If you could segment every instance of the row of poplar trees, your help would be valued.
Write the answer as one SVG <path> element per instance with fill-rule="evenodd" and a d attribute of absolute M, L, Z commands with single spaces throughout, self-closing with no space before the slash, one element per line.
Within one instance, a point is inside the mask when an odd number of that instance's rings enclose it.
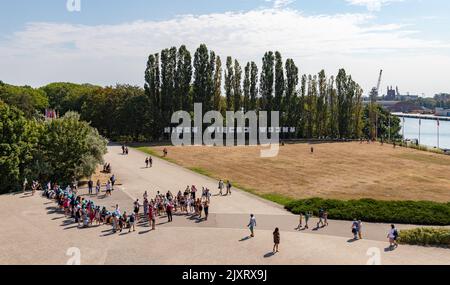
<path fill-rule="evenodd" d="M 342 68 L 336 76 L 327 77 L 323 70 L 316 75 L 301 75 L 293 59 L 283 60 L 280 53 L 269 51 L 264 54 L 260 71 L 255 62 L 248 62 L 243 68 L 239 61 L 228 56 L 224 64 L 221 58 L 203 44 L 195 51 L 194 58 L 184 45 L 179 48 L 173 47 L 149 56 L 145 73 L 145 94 L 150 97 L 154 127 L 152 136 L 158 136 L 170 123 L 171 116 L 175 111 L 182 110 L 193 112 L 193 103 L 203 103 L 203 113 L 212 110 L 219 110 L 225 115 L 225 111 L 247 111 L 251 110 L 280 111 L 280 126 L 296 127 L 295 138 L 360 138 L 363 134 L 364 124 L 362 98 L 363 90 Z"/>

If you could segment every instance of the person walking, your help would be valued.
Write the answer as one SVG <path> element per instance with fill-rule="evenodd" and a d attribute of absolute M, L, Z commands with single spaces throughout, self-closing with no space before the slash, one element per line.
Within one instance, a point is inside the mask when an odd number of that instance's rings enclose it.
<path fill-rule="evenodd" d="M 353 235 L 353 239 L 356 240 L 358 240 L 359 224 L 357 220 L 355 219 L 354 218 L 351 229 Z"/>
<path fill-rule="evenodd" d="M 323 214 L 324 224 L 324 226 L 328 226 L 328 212 L 326 209 Z"/>
<path fill-rule="evenodd" d="M 312 214 L 309 210 L 309 212 L 306 212 L 305 215 L 305 229 L 309 229 L 309 225 L 308 224 L 309 220 L 312 216 Z"/>
<path fill-rule="evenodd" d="M 256 219 L 254 215 L 252 213 L 250 216 L 250 220 L 248 225 L 249 231 L 250 229 L 251 235 L 249 236 L 254 237 L 254 229 L 256 226 Z"/>
<path fill-rule="evenodd" d="M 302 213 L 300 211 L 299 216 L 299 223 L 297 229 L 298 230 L 300 231 L 302 229 L 303 217 Z"/>
<path fill-rule="evenodd" d="M 321 207 L 318 212 L 319 220 L 317 224 L 317 230 L 320 226 L 323 227 L 324 227 L 323 216 L 324 211 Z"/>
<path fill-rule="evenodd" d="M 363 239 L 362 236 L 362 221 L 360 220 L 358 220 L 358 235 L 359 239 Z"/>
<path fill-rule="evenodd" d="M 398 231 L 395 226 L 392 223 L 391 228 L 387 236 L 387 237 L 389 240 L 390 246 L 388 246 L 392 249 L 398 247 L 397 238 L 398 240 Z"/>
<path fill-rule="evenodd" d="M 276 228 L 274 232 L 273 233 L 273 238 L 274 242 L 273 253 L 279 252 L 280 236 L 279 228 Z"/>
<path fill-rule="evenodd" d="M 149 160 L 147 156 L 145 160 L 146 168 L 150 167 L 149 166 Z"/>
<path fill-rule="evenodd" d="M 153 161 L 152 157 L 149 157 L 149 167 L 152 168 L 153 162 Z"/>
<path fill-rule="evenodd" d="M 224 186 L 224 182 L 221 180 L 220 180 L 218 185 L 219 193 L 220 196 L 223 196 L 223 191 L 222 193 Z"/>

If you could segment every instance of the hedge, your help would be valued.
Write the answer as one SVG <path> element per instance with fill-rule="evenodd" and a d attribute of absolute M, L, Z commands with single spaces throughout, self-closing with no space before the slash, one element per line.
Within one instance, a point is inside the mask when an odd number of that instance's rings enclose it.
<path fill-rule="evenodd" d="M 288 203 L 285 208 L 295 214 L 304 213 L 310 210 L 316 216 L 320 208 L 326 209 L 328 213 L 328 218 L 339 220 L 347 220 L 360 219 L 367 222 L 396 223 L 405 224 L 430 225 L 450 225 L 450 203 L 441 203 L 426 201 L 382 201 L 370 199 L 352 200 L 347 201 L 316 198 L 299 200 Z"/>
<path fill-rule="evenodd" d="M 399 242 L 405 244 L 415 245 L 432 246 L 439 246 L 450 247 L 450 229 L 428 228 L 415 228 L 417 229 L 403 230 L 399 231 Z"/>

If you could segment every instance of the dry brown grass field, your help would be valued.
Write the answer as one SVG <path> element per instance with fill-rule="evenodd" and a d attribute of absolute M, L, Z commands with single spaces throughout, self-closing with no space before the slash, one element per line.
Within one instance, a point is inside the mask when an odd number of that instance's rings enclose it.
<path fill-rule="evenodd" d="M 427 200 L 441 202 L 450 202 L 450 156 L 403 148 L 394 148 L 390 145 L 372 144 L 353 142 L 349 143 L 292 144 L 280 146 L 279 156 L 272 158 L 260 158 L 260 147 L 208 147 L 202 146 L 168 147 L 168 159 L 185 167 L 205 172 L 212 177 L 217 178 L 228 179 L 234 183 L 259 194 L 270 194 L 274 193 L 293 198 L 303 198 L 320 197 L 325 198 L 348 199 L 370 198 L 384 200 Z M 164 147 L 150 147 L 151 151 L 161 154 Z M 314 146 L 314 155 L 309 151 Z"/>

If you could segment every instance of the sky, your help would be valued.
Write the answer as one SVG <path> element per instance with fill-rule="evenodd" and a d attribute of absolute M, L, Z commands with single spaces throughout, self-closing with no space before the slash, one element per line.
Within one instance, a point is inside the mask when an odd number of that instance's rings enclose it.
<path fill-rule="evenodd" d="M 103 86 L 123 83 L 144 86 L 144 72 L 148 55 L 167 47 L 185 45 L 193 52 L 202 42 L 223 58 L 230 56 L 239 60 L 243 66 L 247 61 L 255 61 L 260 67 L 263 54 L 269 50 L 280 51 L 284 59 L 293 58 L 302 74 L 316 74 L 323 68 L 328 75 L 336 75 L 339 68 L 344 68 L 368 93 L 377 83 L 379 71 L 383 68 L 382 93 L 389 86 L 399 86 L 399 92 L 429 96 L 450 90 L 450 1 L 446 0 L 166 0 L 44 0 L 37 1 L 20 0 L 0 0 L 0 80 L 11 84 L 40 86 L 57 81 L 98 84 Z"/>

